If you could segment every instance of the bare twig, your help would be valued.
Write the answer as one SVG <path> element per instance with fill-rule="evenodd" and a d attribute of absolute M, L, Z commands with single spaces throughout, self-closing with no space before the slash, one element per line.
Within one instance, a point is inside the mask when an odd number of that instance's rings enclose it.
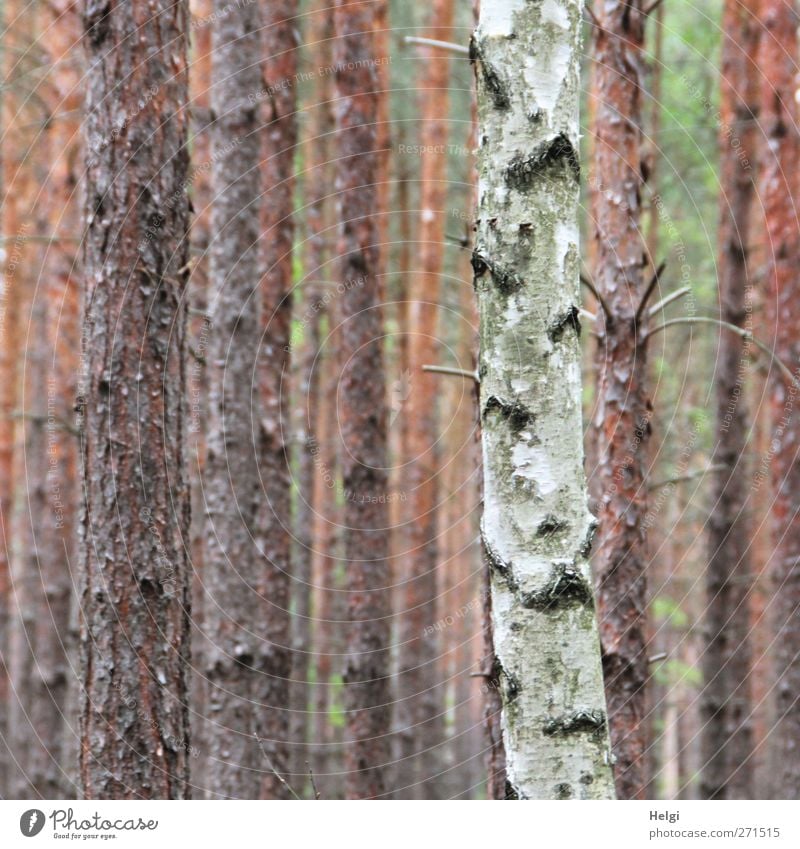
<path fill-rule="evenodd" d="M 281 783 L 297 800 L 301 799 L 298 795 L 288 783 L 277 771 L 272 764 L 268 754 L 258 733 L 254 731 L 254 736 L 258 742 L 262 752 L 271 771 Z"/>
<path fill-rule="evenodd" d="M 648 663 L 655 663 L 664 660 L 668 658 L 668 652 L 662 652 L 648 658 Z"/>
<path fill-rule="evenodd" d="M 693 472 L 660 481 L 649 486 L 647 491 L 652 491 L 674 484 L 682 483 L 690 481 L 714 472 L 723 471 L 728 467 L 721 464 L 716 464 L 697 470 Z"/>
<path fill-rule="evenodd" d="M 687 286 L 676 291 L 667 296 L 649 309 L 648 313 L 649 317 L 653 317 L 672 303 L 678 300 L 691 292 L 691 287 Z"/>
<path fill-rule="evenodd" d="M 314 776 L 313 771 L 308 761 L 306 761 L 306 765 L 308 769 L 310 781 L 314 795 L 316 800 L 321 800 L 321 795 L 316 785 Z"/>
<path fill-rule="evenodd" d="M 661 4 L 664 0 L 653 0 L 653 2 L 643 10 L 643 15 L 646 17 L 650 16 Z"/>
<path fill-rule="evenodd" d="M 800 392 L 800 384 L 786 365 L 769 347 L 757 339 L 748 331 L 728 322 L 708 317 L 686 317 L 673 319 L 663 323 L 650 331 L 650 336 L 669 327 L 684 324 L 710 324 L 723 327 L 735 333 L 744 339 L 751 342 L 770 357 L 773 362 L 777 365 L 786 378 Z"/>
<path fill-rule="evenodd" d="M 477 383 L 480 382 L 478 373 L 474 371 L 471 371 L 454 367 L 431 365 L 423 365 L 423 371 L 426 372 L 458 376 L 473 380 Z"/>
<path fill-rule="evenodd" d="M 589 278 L 582 274 L 580 276 L 580 281 L 583 286 L 589 290 L 603 310 L 606 317 L 609 322 L 613 321 L 613 316 L 606 302 Z"/>
<path fill-rule="evenodd" d="M 662 261 L 655 270 L 646 288 L 636 312 L 635 317 L 635 323 L 638 324 L 643 314 L 649 299 L 659 282 L 661 276 L 666 266 L 666 261 Z"/>
<path fill-rule="evenodd" d="M 450 42 L 422 37 L 410 36 L 406 36 L 403 41 L 407 44 L 413 44 L 436 47 L 465 56 L 469 56 L 469 50 L 466 46 Z"/>
<path fill-rule="evenodd" d="M 598 316 L 595 314 L 585 309 L 579 309 L 579 314 L 584 317 L 593 322 L 597 321 Z"/>

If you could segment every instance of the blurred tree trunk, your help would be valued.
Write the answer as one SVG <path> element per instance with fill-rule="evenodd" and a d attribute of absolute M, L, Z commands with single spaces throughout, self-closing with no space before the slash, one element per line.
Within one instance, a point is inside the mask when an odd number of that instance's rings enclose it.
<path fill-rule="evenodd" d="M 642 172 L 641 142 L 644 17 L 640 0 L 606 3 L 595 9 L 599 21 L 593 30 L 594 83 L 599 99 L 595 106 L 594 172 L 599 183 L 593 194 L 592 215 L 594 223 L 595 256 L 594 283 L 609 308 L 610 316 L 599 310 L 597 356 L 602 360 L 594 419 L 597 468 L 594 482 L 600 525 L 593 561 L 598 588 L 598 613 L 612 746 L 616 759 L 615 780 L 619 798 L 643 798 L 645 785 L 646 685 L 648 676 L 646 618 L 646 552 L 643 519 L 646 509 L 645 475 L 651 411 L 646 392 L 647 360 L 646 330 L 637 312 L 644 295 L 643 267 L 647 263 L 640 229 Z"/>
<path fill-rule="evenodd" d="M 205 690 L 204 764 L 206 788 L 211 797 L 259 798 L 261 775 L 269 773 L 255 739 L 259 641 L 255 625 L 265 616 L 257 589 L 265 563 L 254 541 L 261 493 L 252 420 L 253 372 L 260 334 L 256 296 L 260 226 L 260 122 L 251 96 L 261 89 L 259 17 L 258 4 L 227 5 L 226 0 L 214 0 L 216 18 L 212 28 L 211 122 L 210 127 L 212 178 L 210 296 L 211 336 L 208 353 L 208 431 L 204 486 L 206 529 L 204 576 Z"/>
<path fill-rule="evenodd" d="M 295 407 L 297 411 L 298 457 L 298 505 L 294 521 L 295 551 L 293 599 L 292 646 L 293 651 L 291 737 L 294 747 L 292 772 L 297 777 L 298 791 L 308 770 L 306 763 L 317 773 L 320 768 L 311 762 L 320 760 L 309 743 L 323 741 L 312 734 L 314 724 L 310 710 L 313 693 L 309 674 L 314 647 L 312 643 L 314 624 L 312 617 L 313 559 L 321 541 L 314 535 L 315 518 L 322 505 L 315 499 L 317 472 L 315 454 L 319 444 L 318 435 L 322 427 L 321 410 L 322 327 L 325 268 L 330 252 L 326 247 L 329 213 L 332 170 L 330 166 L 332 115 L 330 103 L 331 75 L 315 73 L 306 109 L 307 119 L 303 149 L 304 166 L 303 193 L 306 226 L 305 237 L 302 312 L 300 319 L 302 334 L 302 351 L 297 363 Z M 329 66 L 330 62 L 332 26 L 327 1 L 316 5 L 306 19 L 306 60 L 313 60 L 315 67 Z"/>
<path fill-rule="evenodd" d="M 423 372 L 424 364 L 435 364 L 439 358 L 438 326 L 441 270 L 443 265 L 447 193 L 447 154 L 450 69 L 449 52 L 434 48 L 421 50 L 421 145 L 431 152 L 421 157 L 421 209 L 418 235 L 420 272 L 411 276 L 409 290 L 409 329 L 413 343 L 408 346 L 410 391 L 401 415 L 408 418 L 408 554 L 405 559 L 403 611 L 399 617 L 399 661 L 396 702 L 402 745 L 403 768 L 398 777 L 403 798 L 439 799 L 442 745 L 444 734 L 444 692 L 438 681 L 437 652 L 439 642 L 428 629 L 437 622 L 437 514 L 439 507 L 439 458 L 436 448 L 438 440 L 436 413 L 441 377 Z M 446 41 L 452 37 L 453 0 L 433 0 L 429 37 Z"/>
<path fill-rule="evenodd" d="M 471 47 L 478 79 L 480 199 L 473 262 L 481 325 L 480 387 L 484 482 L 483 536 L 491 568 L 495 652 L 502 699 L 508 785 L 516 798 L 608 798 L 613 796 L 598 640 L 588 555 L 595 524 L 588 510 L 583 463 L 578 305 L 578 201 L 579 197 L 578 122 L 581 4 L 576 0 L 549 9 L 529 3 L 508 16 L 505 2 L 486 0 Z"/>
<path fill-rule="evenodd" d="M 72 798 L 76 792 L 72 763 L 78 752 L 76 703 L 73 685 L 76 674 L 73 573 L 78 512 L 77 441 L 72 425 L 80 349 L 79 296 L 75 248 L 80 225 L 77 188 L 80 139 L 78 115 L 82 101 L 80 66 L 76 56 L 81 30 L 77 10 L 66 3 L 47 9 L 43 23 L 58 22 L 41 46 L 55 72 L 36 91 L 56 119 L 39 135 L 28 161 L 40 190 L 37 232 L 54 236 L 54 241 L 37 249 L 39 281 L 34 294 L 25 350 L 29 355 L 22 406 L 27 437 L 22 470 L 30 497 L 22 506 L 20 539 L 25 541 L 22 578 L 16 585 L 20 614 L 20 651 L 14 653 L 13 679 L 20 712 L 12 720 L 17 738 L 17 758 L 22 780 L 15 790 L 19 797 Z"/>
<path fill-rule="evenodd" d="M 751 484 L 746 456 L 749 436 L 749 419 L 743 382 L 751 367 L 750 342 L 725 329 L 721 330 L 715 382 L 716 402 L 716 443 L 711 464 L 719 469 L 714 473 L 712 503 L 708 526 L 709 561 L 706 570 L 706 645 L 703 654 L 704 687 L 702 702 L 703 732 L 703 768 L 700 790 L 703 798 L 753 798 L 751 757 L 753 753 L 750 683 L 749 613 L 751 590 L 749 499 Z M 760 31 L 755 1 L 726 0 L 722 25 L 723 34 L 720 106 L 720 155 L 719 295 L 721 319 L 752 333 L 751 283 L 748 272 L 751 210 L 755 186 L 754 156 L 759 134 L 755 120 L 758 109 L 757 51 Z"/>
<path fill-rule="evenodd" d="M 297 142 L 296 79 L 298 40 L 297 0 L 276 0 L 263 5 L 262 40 L 262 88 L 271 94 L 263 102 L 261 116 L 265 129 L 261 156 L 264 197 L 261 219 L 261 297 L 262 327 L 259 369 L 260 416 L 259 429 L 259 463 L 262 486 L 258 539 L 267 561 L 256 587 L 267 607 L 259 624 L 261 640 L 256 662 L 258 688 L 254 694 L 261 745 L 268 769 L 262 776 L 262 798 L 278 799 L 290 796 L 287 786 L 278 776 L 287 776 L 292 765 L 289 733 L 292 662 L 290 622 L 291 555 L 291 510 L 292 490 L 289 453 L 290 347 L 292 304 L 294 220 L 294 163 Z"/>
<path fill-rule="evenodd" d="M 762 0 L 760 19 L 763 30 L 758 62 L 762 81 L 760 123 L 767 142 L 762 149 L 760 186 L 768 239 L 767 252 L 766 310 L 774 338 L 770 340 L 775 354 L 792 369 L 797 382 L 800 344 L 797 328 L 800 318 L 800 293 L 796 274 L 800 261 L 800 229 L 795 205 L 800 154 L 796 106 L 798 40 L 796 3 L 785 0 Z M 770 735 L 772 794 L 775 798 L 800 799 L 800 662 L 800 515 L 796 505 L 800 484 L 800 409 L 797 386 L 788 384 L 785 376 L 773 367 L 770 372 L 770 404 L 772 412 L 772 443 L 770 449 L 773 497 L 771 508 L 772 546 L 770 570 L 773 586 L 770 614 L 774 625 L 773 670 L 774 716 Z"/>
<path fill-rule="evenodd" d="M 83 676 L 81 778 L 86 798 L 184 798 L 189 795 L 187 674 L 190 607 L 187 557 L 189 513 L 184 464 L 184 291 L 187 274 L 189 205 L 187 191 L 187 5 L 156 0 L 151 4 L 110 7 L 86 2 L 83 14 L 89 68 L 86 78 L 86 197 L 84 362 L 83 387 L 84 568 L 81 591 Z"/>
<path fill-rule="evenodd" d="M 388 745 L 391 726 L 391 701 L 389 683 L 390 606 L 389 595 L 387 480 L 387 422 L 379 282 L 381 269 L 376 220 L 377 187 L 380 165 L 375 126 L 379 97 L 375 67 L 374 6 L 335 0 L 334 11 L 338 149 L 337 185 L 340 208 L 341 303 L 339 417 L 343 445 L 342 458 L 345 510 L 349 636 L 344 675 L 346 723 L 346 791 L 348 798 L 374 798 L 387 792 L 385 771 L 389 757 Z"/>

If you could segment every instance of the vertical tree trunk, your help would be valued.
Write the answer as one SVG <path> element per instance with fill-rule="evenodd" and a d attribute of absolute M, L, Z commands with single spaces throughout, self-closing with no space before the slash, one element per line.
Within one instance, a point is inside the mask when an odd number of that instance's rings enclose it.
<path fill-rule="evenodd" d="M 762 147 L 761 193 L 768 233 L 766 311 L 774 335 L 773 352 L 797 373 L 796 365 L 800 360 L 800 337 L 797 333 L 800 311 L 797 271 L 800 260 L 800 230 L 795 203 L 800 152 L 795 95 L 798 51 L 796 3 L 785 0 L 763 0 L 760 19 L 763 31 L 758 59 L 762 82 L 760 123 L 768 143 Z M 776 798 L 800 799 L 800 662 L 800 617 L 800 514 L 795 507 L 800 486 L 800 405 L 796 386 L 787 384 L 786 378 L 773 368 L 770 374 L 770 404 L 772 412 L 772 443 L 770 447 L 773 482 L 771 513 L 773 539 L 770 572 L 774 587 L 769 611 L 774 622 L 773 667 L 774 719 L 770 733 L 773 794 Z"/>
<path fill-rule="evenodd" d="M 750 369 L 750 343 L 737 334 L 721 330 L 715 382 L 716 400 L 716 442 L 712 464 L 721 471 L 715 471 L 712 506 L 709 518 L 709 560 L 706 569 L 706 644 L 703 656 L 704 686 L 702 702 L 703 730 L 703 770 L 700 789 L 703 798 L 752 798 L 752 729 L 750 687 L 751 650 L 749 645 L 751 580 L 749 511 L 750 477 L 746 474 L 749 426 L 743 381 Z M 748 270 L 750 223 L 755 184 L 754 156 L 758 138 L 754 117 L 758 110 L 757 51 L 760 28 L 755 0 L 743 4 L 738 0 L 727 0 L 724 7 L 720 112 L 720 154 L 719 296 L 722 320 L 752 333 L 750 284 Z"/>
<path fill-rule="evenodd" d="M 404 761 L 402 796 L 412 798 L 438 798 L 439 784 L 435 777 L 441 768 L 444 700 L 438 681 L 437 654 L 438 642 L 427 629 L 437 622 L 437 552 L 438 471 L 436 402 L 441 377 L 423 372 L 423 365 L 437 362 L 440 283 L 444 252 L 447 188 L 448 93 L 450 64 L 448 51 L 427 49 L 420 61 L 422 85 L 421 122 L 421 145 L 431 152 L 420 158 L 422 164 L 419 231 L 419 273 L 411 276 L 409 291 L 409 328 L 411 343 L 408 347 L 410 390 L 402 415 L 408 417 L 408 554 L 404 559 L 404 609 L 399 617 L 399 664 L 397 682 L 397 711 Z M 434 0 L 431 11 L 430 38 L 446 41 L 452 37 L 453 0 Z"/>
<path fill-rule="evenodd" d="M 643 268 L 646 263 L 640 229 L 642 171 L 641 167 L 642 65 L 644 18 L 640 1 L 613 2 L 600 5 L 593 47 L 596 89 L 601 99 L 596 105 L 594 138 L 595 174 L 602 183 L 593 194 L 593 210 L 596 266 L 593 280 L 611 313 L 600 317 L 598 355 L 602 361 L 596 406 L 597 473 L 594 487 L 597 497 L 600 526 L 594 560 L 598 589 L 598 612 L 612 747 L 616 758 L 615 775 L 617 794 L 622 798 L 643 798 L 645 785 L 646 686 L 648 671 L 646 648 L 646 555 L 643 519 L 646 509 L 645 474 L 651 411 L 646 393 L 646 334 L 637 313 L 644 294 Z"/>
<path fill-rule="evenodd" d="M 210 126 L 212 177 L 210 297 L 211 337 L 208 353 L 209 397 L 207 454 L 204 481 L 206 516 L 204 632 L 206 636 L 204 657 L 206 685 L 204 743 L 205 784 L 211 796 L 253 799 L 260 795 L 260 771 L 268 773 L 255 739 L 257 706 L 253 701 L 258 675 L 256 660 L 260 646 L 255 627 L 265 614 L 257 590 L 264 564 L 254 540 L 261 493 L 252 422 L 253 374 L 260 333 L 256 295 L 258 279 L 260 124 L 252 96 L 261 89 L 259 15 L 258 4 L 229 5 L 225 0 L 215 0 L 213 11 L 217 14 L 212 30 L 211 122 Z"/>
<path fill-rule="evenodd" d="M 83 378 L 84 572 L 81 590 L 83 677 L 81 779 L 86 798 L 184 798 L 189 795 L 187 693 L 189 586 L 187 560 L 189 505 L 184 477 L 184 419 L 183 304 L 188 249 L 187 132 L 186 3 L 155 2 L 112 7 L 88 2 L 84 7 L 85 46 L 88 53 L 86 139 L 87 232 L 85 238 L 86 293 Z"/>
<path fill-rule="evenodd" d="M 484 503 L 483 536 L 492 571 L 494 638 L 503 703 L 503 725 L 510 790 L 519 798 L 607 798 L 613 796 L 604 697 L 588 555 L 595 524 L 588 510 L 583 464 L 578 303 L 578 68 L 582 6 L 577 0 L 539 4 L 486 1 L 471 45 L 478 77 L 480 194 L 474 266 L 481 325 L 481 414 L 483 433 Z"/>
<path fill-rule="evenodd" d="M 262 274 L 261 285 L 262 343 L 259 368 L 260 418 L 259 426 L 260 448 L 259 466 L 263 490 L 258 541 L 267 560 L 257 587 L 267 605 L 261 626 L 261 647 L 255 664 L 259 674 L 255 699 L 261 745 L 268 767 L 262 778 L 262 798 L 279 799 L 290 795 L 286 784 L 277 777 L 287 775 L 291 767 L 289 722 L 292 667 L 290 620 L 291 481 L 289 463 L 289 427 L 290 325 L 292 313 L 292 277 L 294 161 L 297 138 L 296 105 L 297 25 L 297 0 L 274 0 L 264 4 L 262 38 L 262 87 L 271 94 L 263 103 L 262 120 L 266 128 L 262 152 L 262 173 L 264 196 L 262 211 Z"/>
<path fill-rule="evenodd" d="M 377 151 L 375 120 L 378 104 L 374 41 L 374 10 L 372 4 L 335 0 L 334 11 L 338 149 L 337 187 L 340 207 L 341 303 L 341 367 L 339 401 L 345 510 L 349 634 L 344 674 L 346 722 L 346 792 L 349 798 L 372 798 L 385 794 L 391 714 L 389 679 L 389 593 L 387 481 L 387 423 L 382 343 L 382 319 L 379 292 L 380 255 L 375 218 L 380 157 Z"/>

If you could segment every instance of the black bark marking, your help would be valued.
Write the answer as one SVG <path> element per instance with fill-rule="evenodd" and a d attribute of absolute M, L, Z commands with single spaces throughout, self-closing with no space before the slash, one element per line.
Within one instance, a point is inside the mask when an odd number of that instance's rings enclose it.
<path fill-rule="evenodd" d="M 547 720 L 543 728 L 544 735 L 549 737 L 566 736 L 576 734 L 587 733 L 597 738 L 601 738 L 606 728 L 606 718 L 604 712 L 598 710 L 580 711 Z"/>
<path fill-rule="evenodd" d="M 473 36 L 470 41 L 469 56 L 471 62 L 478 65 L 481 77 L 495 107 L 504 110 L 510 108 L 510 97 L 508 91 L 508 83 L 503 79 L 498 71 L 491 63 L 487 61 L 477 41 Z"/>
<path fill-rule="evenodd" d="M 481 254 L 477 251 L 473 251 L 471 262 L 476 279 L 488 271 L 492 276 L 493 282 L 500 293 L 507 296 L 519 290 L 523 286 L 523 281 L 519 276 Z"/>
<path fill-rule="evenodd" d="M 576 566 L 560 564 L 554 567 L 547 585 L 542 589 L 524 594 L 522 601 L 523 607 L 546 611 L 569 606 L 575 604 L 589 607 L 593 606 L 593 596 L 591 587 Z"/>
<path fill-rule="evenodd" d="M 518 588 L 518 584 L 513 575 L 513 567 L 511 563 L 503 560 L 487 541 L 484 538 L 484 547 L 490 570 L 500 576 L 506 583 L 510 591 L 515 592 Z"/>
<path fill-rule="evenodd" d="M 552 515 L 547 515 L 537 528 L 536 532 L 537 536 L 546 537 L 551 537 L 568 529 L 569 525 Z"/>
<path fill-rule="evenodd" d="M 493 395 L 488 398 L 484 407 L 483 416 L 484 420 L 491 413 L 496 412 L 506 419 L 514 435 L 518 434 L 524 429 L 532 426 L 535 420 L 535 414 L 518 402 L 510 403 L 496 396 Z"/>
<path fill-rule="evenodd" d="M 528 156 L 519 155 L 513 159 L 506 170 L 506 181 L 509 186 L 521 191 L 525 191 L 531 188 L 542 175 L 549 171 L 560 168 L 566 165 L 576 181 L 580 178 L 580 164 L 578 154 L 569 138 L 562 132 L 554 138 L 541 144 Z"/>
<path fill-rule="evenodd" d="M 557 343 L 563 338 L 565 331 L 571 327 L 580 338 L 581 328 L 578 309 L 573 305 L 569 310 L 559 317 L 556 320 L 548 329 L 548 337 L 553 344 Z"/>

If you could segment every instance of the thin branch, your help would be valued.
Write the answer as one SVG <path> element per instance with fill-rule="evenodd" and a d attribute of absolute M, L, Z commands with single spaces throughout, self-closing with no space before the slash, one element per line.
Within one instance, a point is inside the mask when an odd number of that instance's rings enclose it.
<path fill-rule="evenodd" d="M 594 285 L 585 275 L 581 274 L 580 279 L 581 284 L 588 289 L 595 298 L 603 310 L 606 317 L 609 322 L 613 321 L 613 316 L 606 302 Z"/>
<path fill-rule="evenodd" d="M 10 412 L 10 418 L 15 419 L 27 420 L 37 425 L 45 425 L 52 422 L 59 429 L 69 433 L 74 436 L 79 436 L 79 430 L 66 420 L 59 416 L 50 416 L 31 413 L 19 410 Z"/>
<path fill-rule="evenodd" d="M 585 309 L 581 308 L 579 310 L 579 314 L 584 317 L 593 322 L 596 322 L 598 317 L 597 315 Z"/>
<path fill-rule="evenodd" d="M 643 16 L 648 17 L 660 6 L 663 0 L 654 0 L 651 4 L 643 10 Z"/>
<path fill-rule="evenodd" d="M 313 771 L 308 761 L 306 761 L 306 765 L 308 768 L 310 780 L 316 801 L 321 799 L 321 795 L 317 787 L 314 776 Z"/>
<path fill-rule="evenodd" d="M 670 485 L 692 481 L 693 480 L 715 472 L 723 471 L 728 468 L 725 464 L 714 464 L 687 474 L 660 481 L 649 486 L 647 491 L 653 491 Z"/>
<path fill-rule="evenodd" d="M 668 658 L 668 652 L 662 652 L 648 658 L 648 663 L 655 663 L 664 660 Z"/>
<path fill-rule="evenodd" d="M 414 44 L 440 48 L 462 55 L 469 56 L 469 50 L 466 46 L 450 42 L 422 37 L 410 36 L 406 36 L 403 41 L 407 44 Z"/>
<path fill-rule="evenodd" d="M 296 799 L 300 800 L 299 796 L 281 775 L 277 771 L 272 764 L 268 754 L 264 746 L 262 741 L 257 732 L 253 733 L 259 744 L 268 766 L 275 776 L 281 783 Z"/>
<path fill-rule="evenodd" d="M 422 369 L 425 372 L 449 375 L 458 376 L 473 380 L 478 384 L 480 381 L 478 372 L 461 369 L 454 367 L 431 365 L 423 365 Z"/>
<path fill-rule="evenodd" d="M 635 323 L 638 324 L 643 314 L 649 299 L 659 282 L 661 276 L 666 266 L 666 261 L 662 261 L 655 270 L 645 290 L 635 315 Z"/>
<path fill-rule="evenodd" d="M 653 317 L 660 311 L 664 309 L 669 305 L 683 297 L 691 292 L 691 287 L 686 286 L 670 294 L 649 309 L 648 313 L 649 317 Z"/>
<path fill-rule="evenodd" d="M 584 5 L 584 10 L 589 18 L 591 23 L 592 23 L 599 29 L 603 29 L 599 21 L 592 8 L 588 5 Z"/>
<path fill-rule="evenodd" d="M 728 329 L 746 340 L 751 342 L 770 357 L 773 362 L 778 366 L 786 378 L 796 389 L 800 390 L 800 385 L 790 370 L 776 354 L 766 345 L 758 340 L 748 331 L 728 322 L 708 317 L 687 317 L 672 319 L 663 323 L 650 331 L 650 336 L 671 326 L 686 324 L 710 324 L 720 326 Z"/>

